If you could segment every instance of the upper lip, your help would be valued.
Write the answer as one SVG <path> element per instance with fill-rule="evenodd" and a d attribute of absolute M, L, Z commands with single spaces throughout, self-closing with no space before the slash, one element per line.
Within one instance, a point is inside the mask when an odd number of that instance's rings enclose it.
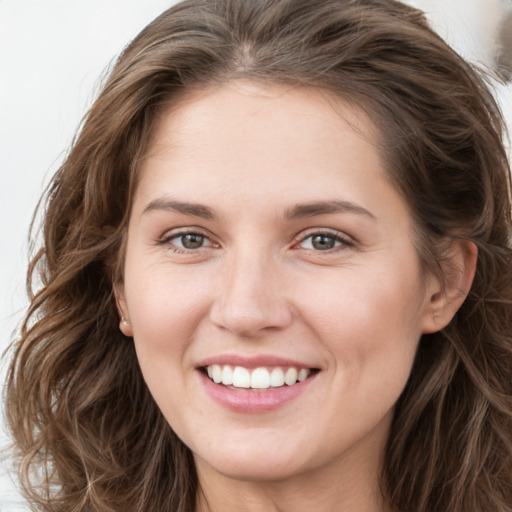
<path fill-rule="evenodd" d="M 215 364 L 222 365 L 240 366 L 245 368 L 270 367 L 274 366 L 278 367 L 288 367 L 303 368 L 307 369 L 312 368 L 319 368 L 316 366 L 290 358 L 274 355 L 267 354 L 255 355 L 227 354 L 224 354 L 216 356 L 208 357 L 200 361 L 197 365 L 197 367 L 207 367 Z"/>

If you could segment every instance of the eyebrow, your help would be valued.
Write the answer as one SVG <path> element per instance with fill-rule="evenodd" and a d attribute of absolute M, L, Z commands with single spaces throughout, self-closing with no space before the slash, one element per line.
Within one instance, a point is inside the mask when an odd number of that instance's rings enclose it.
<path fill-rule="evenodd" d="M 301 204 L 298 204 L 286 211 L 285 218 L 289 219 L 300 218 L 304 218 L 336 213 L 353 213 L 368 216 L 369 218 L 376 219 L 373 214 L 361 206 L 351 202 L 342 200 L 333 200 L 329 201 L 320 201 Z M 212 209 L 204 205 L 197 203 L 191 203 L 169 199 L 164 197 L 153 200 L 144 208 L 142 215 L 152 211 L 163 210 L 168 210 L 209 220 L 215 220 L 217 217 Z"/>
<path fill-rule="evenodd" d="M 159 198 L 151 201 L 143 210 L 142 215 L 152 211 L 163 210 L 168 210 L 209 220 L 213 220 L 217 218 L 212 209 L 202 204 L 185 202 L 163 198 Z"/>
<path fill-rule="evenodd" d="M 353 213 L 363 215 L 375 220 L 376 218 L 373 214 L 361 206 L 349 201 L 341 200 L 332 200 L 330 201 L 321 201 L 302 204 L 298 204 L 292 208 L 287 210 L 285 217 L 289 219 L 296 218 L 303 218 L 336 213 Z"/>

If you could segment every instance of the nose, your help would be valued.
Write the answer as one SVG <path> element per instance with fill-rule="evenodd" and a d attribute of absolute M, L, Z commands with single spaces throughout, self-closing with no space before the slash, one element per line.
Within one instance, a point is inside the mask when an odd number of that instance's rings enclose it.
<path fill-rule="evenodd" d="M 286 299 L 286 289 L 279 264 L 266 254 L 260 255 L 253 253 L 244 255 L 240 254 L 226 261 L 218 280 L 219 286 L 216 292 L 215 300 L 211 308 L 210 318 L 213 323 L 220 328 L 228 331 L 238 337 L 253 338 L 260 336 L 265 332 L 283 329 L 293 321 L 293 313 L 291 305 Z"/>

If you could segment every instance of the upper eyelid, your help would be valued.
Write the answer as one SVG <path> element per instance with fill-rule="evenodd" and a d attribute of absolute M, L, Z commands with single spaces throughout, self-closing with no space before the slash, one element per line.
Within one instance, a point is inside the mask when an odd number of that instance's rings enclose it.
<path fill-rule="evenodd" d="M 207 238 L 211 241 L 215 236 L 207 230 L 203 228 L 195 226 L 183 226 L 185 227 L 180 227 L 168 229 L 163 232 L 161 236 L 158 237 L 158 240 L 168 240 L 175 237 L 179 237 L 180 235 L 193 234 L 198 234 Z"/>
<path fill-rule="evenodd" d="M 192 255 L 200 253 L 206 250 L 215 249 L 220 247 L 217 241 L 213 241 L 211 236 L 205 234 L 197 229 L 182 229 L 174 232 L 169 232 L 169 230 L 161 237 L 157 239 L 155 245 L 162 247 L 168 246 L 172 252 Z M 179 243 L 175 243 L 175 240 L 188 234 L 196 234 L 202 237 L 208 241 L 208 245 L 203 245 L 199 247 L 191 249 L 185 247 L 181 247 Z"/>
<path fill-rule="evenodd" d="M 348 244 L 356 245 L 357 241 L 351 236 L 342 231 L 337 230 L 333 228 L 319 227 L 314 227 L 303 230 L 293 237 L 292 244 L 294 245 L 301 242 L 314 235 L 322 235 L 331 236 Z M 207 238 L 212 245 L 221 245 L 217 239 L 217 237 L 206 229 L 198 226 L 184 226 L 166 230 L 162 235 L 157 238 L 157 243 L 165 243 L 170 241 L 174 238 L 188 234 L 196 233 Z"/>
<path fill-rule="evenodd" d="M 353 237 L 349 235 L 344 232 L 330 228 L 310 228 L 300 232 L 294 239 L 295 242 L 299 241 L 303 241 L 312 236 L 317 235 L 322 235 L 331 236 L 334 238 L 342 240 L 349 243 L 356 243 Z"/>
<path fill-rule="evenodd" d="M 305 233 L 303 232 L 296 237 L 290 249 L 306 254 L 312 254 L 316 256 L 320 256 L 323 255 L 327 257 L 328 255 L 343 254 L 350 250 L 357 250 L 359 247 L 358 242 L 348 235 L 343 232 L 331 229 L 314 229 Z M 336 241 L 337 245 L 331 248 L 323 250 L 319 250 L 311 247 L 301 247 L 307 240 L 316 235 L 321 235 L 330 237 Z"/>
<path fill-rule="evenodd" d="M 164 232 L 162 236 L 158 237 L 154 242 L 156 246 L 165 246 L 167 245 L 175 247 L 178 251 L 196 252 L 213 248 L 218 248 L 220 245 L 212 236 L 204 233 L 203 230 L 197 229 L 177 228 L 174 230 L 168 230 Z M 174 243 L 174 239 L 175 239 L 188 234 L 197 234 L 207 239 L 209 243 L 205 246 L 198 247 L 197 249 L 190 249 L 182 248 L 178 245 Z"/>

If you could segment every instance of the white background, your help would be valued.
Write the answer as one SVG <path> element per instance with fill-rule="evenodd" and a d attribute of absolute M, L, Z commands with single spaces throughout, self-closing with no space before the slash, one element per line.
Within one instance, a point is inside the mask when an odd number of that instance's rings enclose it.
<path fill-rule="evenodd" d="M 80 120 L 97 92 L 102 71 L 122 49 L 148 22 L 175 2 L 163 0 L 0 0 L 0 297 L 0 352 L 7 347 L 12 332 L 19 323 L 25 304 L 24 274 L 27 262 L 27 234 L 32 213 L 45 184 L 58 167 Z M 468 59 L 486 64 L 490 62 L 495 48 L 494 34 L 505 9 L 512 6 L 512 0 L 408 0 L 413 4 L 425 10 L 442 36 L 446 38 Z M 26 511 L 7 472 L 8 459 L 0 457 L 0 512 Z M 507 119 L 512 126 L 512 87 L 499 86 L 497 93 Z M 6 437 L 0 434 L 0 444 L 5 445 Z"/>

